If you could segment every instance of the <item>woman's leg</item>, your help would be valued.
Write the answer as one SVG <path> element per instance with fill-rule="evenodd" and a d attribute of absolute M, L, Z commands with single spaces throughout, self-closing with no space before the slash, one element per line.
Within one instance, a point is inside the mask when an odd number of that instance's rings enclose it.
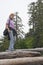
<path fill-rule="evenodd" d="M 10 40 L 10 44 L 8 49 L 10 50 L 14 50 L 14 48 L 15 40 L 13 35 L 13 31 L 11 31 L 9 32 Z"/>

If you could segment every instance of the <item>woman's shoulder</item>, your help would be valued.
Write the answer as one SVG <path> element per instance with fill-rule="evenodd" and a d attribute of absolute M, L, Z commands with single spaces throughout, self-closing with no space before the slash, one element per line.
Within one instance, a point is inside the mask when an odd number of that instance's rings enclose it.
<path fill-rule="evenodd" d="M 7 21 L 10 21 L 10 18 L 8 18 Z"/>
<path fill-rule="evenodd" d="M 8 18 L 6 23 L 9 23 L 10 19 Z"/>

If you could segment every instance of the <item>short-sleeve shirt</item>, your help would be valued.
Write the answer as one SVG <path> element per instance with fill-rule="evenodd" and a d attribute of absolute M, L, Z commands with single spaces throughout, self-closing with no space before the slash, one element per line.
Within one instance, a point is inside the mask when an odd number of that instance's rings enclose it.
<path fill-rule="evenodd" d="M 9 19 L 8 19 L 6 23 L 7 24 L 9 24 L 9 28 L 10 26 L 13 30 L 14 28 L 14 24 L 13 20 Z M 10 25 L 9 23 L 10 21 Z"/>

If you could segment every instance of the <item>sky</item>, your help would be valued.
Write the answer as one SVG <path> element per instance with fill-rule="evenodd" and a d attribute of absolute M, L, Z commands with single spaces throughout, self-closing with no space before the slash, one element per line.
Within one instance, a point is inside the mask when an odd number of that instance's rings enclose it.
<path fill-rule="evenodd" d="M 0 37 L 3 36 L 3 30 L 4 32 L 6 22 L 9 16 L 9 14 L 17 12 L 20 12 L 17 14 L 21 17 L 23 25 L 24 25 L 24 31 L 25 33 L 28 32 L 29 26 L 28 28 L 27 22 L 28 24 L 28 13 L 27 15 L 28 9 L 28 5 L 32 2 L 36 2 L 38 0 L 0 0 Z"/>

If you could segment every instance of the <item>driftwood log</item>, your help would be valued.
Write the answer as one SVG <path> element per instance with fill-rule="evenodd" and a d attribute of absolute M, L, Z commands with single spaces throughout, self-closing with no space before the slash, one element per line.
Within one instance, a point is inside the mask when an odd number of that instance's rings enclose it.
<path fill-rule="evenodd" d="M 19 50 L 22 50 L 22 51 L 37 51 L 37 52 L 43 52 L 43 47 L 42 48 L 32 48 L 32 49 L 19 49 Z M 17 49 L 18 50 L 18 49 Z"/>
<path fill-rule="evenodd" d="M 0 65 L 43 65 L 43 57 L 24 57 L 26 58 L 21 58 L 9 59 L 1 59 L 0 61 Z"/>
<path fill-rule="evenodd" d="M 39 52 L 27 51 L 16 50 L 16 51 L 3 52 L 0 52 L 0 59 L 6 59 L 17 58 L 20 57 L 18 58 L 23 57 L 30 57 L 41 56 L 41 53 Z"/>

